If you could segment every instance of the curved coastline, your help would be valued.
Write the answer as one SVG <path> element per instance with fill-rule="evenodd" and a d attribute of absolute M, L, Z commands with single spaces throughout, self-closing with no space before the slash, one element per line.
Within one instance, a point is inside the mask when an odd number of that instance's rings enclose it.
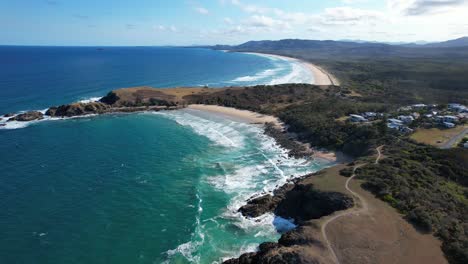
<path fill-rule="evenodd" d="M 252 52 L 243 52 L 243 53 L 269 57 L 276 58 L 293 62 L 298 62 L 302 64 L 306 68 L 310 71 L 313 76 L 314 81 L 309 84 L 320 85 L 332 85 L 339 86 L 340 84 L 339 80 L 333 75 L 325 70 L 321 67 L 311 62 L 296 58 L 280 55 L 266 53 Z"/>

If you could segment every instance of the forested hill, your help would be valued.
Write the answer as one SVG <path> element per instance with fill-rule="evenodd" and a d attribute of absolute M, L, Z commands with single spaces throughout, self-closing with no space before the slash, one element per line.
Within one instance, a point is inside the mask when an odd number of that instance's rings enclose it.
<path fill-rule="evenodd" d="M 414 103 L 445 103 L 454 102 L 468 104 L 468 46 L 460 47 L 435 47 L 424 45 L 411 46 L 393 45 L 378 43 L 363 43 L 340 41 L 327 41 L 286 39 L 277 41 L 252 41 L 236 46 L 215 46 L 211 48 L 242 52 L 257 52 L 289 56 L 305 60 L 321 66 L 338 78 L 343 88 L 353 91 L 361 95 L 369 101 L 404 105 Z"/>
<path fill-rule="evenodd" d="M 253 50 L 268 53 L 275 53 L 279 52 L 284 53 L 293 54 L 299 57 L 329 58 L 333 56 L 343 56 L 351 58 L 369 58 L 377 56 L 380 57 L 405 57 L 409 58 L 428 57 L 440 57 L 455 56 L 468 58 L 468 43 L 464 45 L 457 40 L 440 43 L 435 43 L 424 45 L 393 45 L 381 43 L 362 43 L 347 41 L 335 41 L 327 40 L 321 41 L 317 40 L 283 39 L 285 40 L 272 41 L 268 40 L 260 41 L 251 41 L 235 46 L 215 46 L 216 49 L 228 49 L 234 51 L 251 51 Z"/>

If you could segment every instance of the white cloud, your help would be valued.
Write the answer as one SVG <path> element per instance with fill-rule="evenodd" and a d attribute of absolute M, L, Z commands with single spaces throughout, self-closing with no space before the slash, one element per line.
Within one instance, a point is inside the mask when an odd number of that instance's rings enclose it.
<path fill-rule="evenodd" d="M 468 0 L 387 0 L 387 6 L 392 10 L 401 13 L 402 15 L 413 16 L 425 15 L 438 13 L 449 12 L 462 6 L 468 5 Z"/>
<path fill-rule="evenodd" d="M 196 7 L 195 10 L 197 12 L 200 14 L 205 15 L 209 14 L 209 10 L 205 9 L 207 8 L 200 7 Z"/>
<path fill-rule="evenodd" d="M 286 9 L 251 4 L 245 0 L 219 0 L 222 5 L 230 5 L 238 8 L 244 12 L 244 18 L 237 23 L 231 19 L 224 19 L 225 28 L 216 31 L 219 33 L 244 39 L 246 34 L 263 39 L 270 38 L 275 39 L 291 37 L 306 38 L 312 36 L 321 39 L 342 39 L 348 36 L 358 39 L 384 41 L 409 41 L 426 40 L 431 41 L 447 39 L 457 37 L 466 32 L 466 14 L 468 14 L 468 0 L 386 0 L 378 8 L 358 8 L 368 6 L 365 2 L 372 2 L 367 0 L 339 0 L 344 6 L 335 6 L 331 5 L 327 8 L 320 10 L 312 10 L 300 12 L 292 12 Z M 446 28 L 449 23 L 451 25 L 450 29 Z"/>
<path fill-rule="evenodd" d="M 153 28 L 157 31 L 164 32 L 174 32 L 172 33 L 178 32 L 177 26 L 176 28 L 174 25 L 167 26 L 163 25 L 158 25 Z"/>
<path fill-rule="evenodd" d="M 369 10 L 360 9 L 349 7 L 338 7 L 334 8 L 326 8 L 324 13 L 321 16 L 321 22 L 324 24 L 338 25 L 361 24 L 368 23 L 373 21 L 385 19 L 385 15 L 380 12 Z"/>
<path fill-rule="evenodd" d="M 230 18 L 229 17 L 225 17 L 224 20 L 225 23 L 229 25 L 233 25 L 234 23 L 234 21 Z"/>
<path fill-rule="evenodd" d="M 263 27 L 267 28 L 278 27 L 284 27 L 288 24 L 280 20 L 277 20 L 267 16 L 261 15 L 254 15 L 250 17 L 246 23 L 248 25 L 254 27 Z"/>

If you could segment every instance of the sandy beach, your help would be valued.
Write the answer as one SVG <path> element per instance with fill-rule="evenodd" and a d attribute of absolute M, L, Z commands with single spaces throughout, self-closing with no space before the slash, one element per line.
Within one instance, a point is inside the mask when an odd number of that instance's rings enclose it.
<path fill-rule="evenodd" d="M 277 118 L 273 116 L 265 115 L 250 111 L 246 110 L 240 110 L 235 108 L 219 106 L 215 105 L 209 105 L 193 104 L 187 106 L 188 109 L 192 109 L 210 112 L 219 114 L 227 116 L 240 121 L 252 124 L 260 124 L 273 123 L 277 128 L 283 129 L 283 123 Z"/>
<path fill-rule="evenodd" d="M 234 120 L 251 124 L 260 124 L 273 123 L 277 128 L 282 130 L 285 129 L 284 124 L 276 117 L 262 114 L 246 110 L 240 110 L 235 108 L 213 105 L 209 105 L 194 104 L 186 106 L 188 107 L 186 108 L 191 109 L 208 112 L 225 116 Z M 339 157 L 334 152 L 317 150 L 318 149 L 312 149 L 313 154 L 312 157 L 334 162 L 338 162 L 343 159 Z M 311 147 L 306 144 L 309 149 Z"/>
<path fill-rule="evenodd" d="M 319 85 L 340 85 L 338 79 L 331 74 L 327 72 L 322 68 L 310 62 L 303 60 L 285 56 L 280 55 L 268 54 L 261 53 L 249 52 L 251 54 L 255 54 L 264 56 L 268 56 L 277 58 L 290 61 L 298 61 L 311 71 L 314 77 L 314 83 L 312 84 Z"/>

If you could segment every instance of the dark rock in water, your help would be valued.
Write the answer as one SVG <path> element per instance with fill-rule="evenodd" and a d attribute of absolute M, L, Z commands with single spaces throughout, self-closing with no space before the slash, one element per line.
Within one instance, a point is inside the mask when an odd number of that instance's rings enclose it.
<path fill-rule="evenodd" d="M 280 201 L 284 198 L 287 191 L 291 190 L 295 186 L 292 184 L 285 184 L 275 190 L 273 196 L 269 194 L 249 200 L 246 205 L 242 206 L 238 211 L 242 213 L 242 215 L 249 217 L 257 217 L 262 215 L 268 212 L 273 212 L 277 206 Z"/>
<path fill-rule="evenodd" d="M 21 114 L 20 114 L 9 119 L 7 120 L 10 121 L 18 121 L 25 122 L 30 121 L 43 119 L 43 115 L 41 112 L 35 111 L 32 111 Z"/>
<path fill-rule="evenodd" d="M 63 117 L 69 117 L 85 115 L 90 114 L 98 114 L 104 112 L 111 107 L 109 105 L 99 102 L 91 102 L 89 103 L 77 103 L 65 105 L 62 105 L 58 107 L 52 107 L 47 110 L 46 115 L 52 116 Z"/>
<path fill-rule="evenodd" d="M 55 116 L 57 109 L 57 107 L 51 107 L 46 111 L 45 115 L 51 116 Z"/>
<path fill-rule="evenodd" d="M 245 205 L 240 208 L 239 211 L 240 212 L 245 216 L 252 217 L 257 217 L 266 213 L 269 212 L 273 211 L 276 205 L 272 200 L 272 196 L 268 194 L 257 198 L 250 201 Z"/>
<path fill-rule="evenodd" d="M 120 99 L 118 95 L 113 91 L 110 91 L 106 96 L 102 97 L 99 101 L 106 104 L 111 105 L 112 105 L 118 101 Z"/>
<path fill-rule="evenodd" d="M 15 115 L 14 113 L 8 113 L 3 116 L 5 117 L 11 117 Z"/>
<path fill-rule="evenodd" d="M 318 239 L 321 236 L 320 231 L 320 227 L 310 220 L 314 219 L 318 219 L 339 210 L 343 210 L 352 207 L 354 203 L 352 198 L 344 194 L 336 192 L 326 192 L 315 189 L 309 179 L 315 175 L 311 174 L 284 185 L 274 191 L 274 195 L 265 195 L 251 200 L 244 206 L 238 210 L 245 216 L 252 217 L 256 217 L 268 212 L 273 212 L 277 215 L 287 219 L 293 218 L 299 226 L 295 229 L 283 234 L 277 243 L 268 242 L 260 245 L 258 252 L 242 254 L 239 258 L 225 261 L 226 264 L 254 264 L 258 263 L 273 264 L 330 264 L 334 261 L 322 252 L 327 252 L 326 246 Z"/>
<path fill-rule="evenodd" d="M 289 155 L 298 158 L 306 158 L 310 157 L 313 153 L 313 151 L 298 141 L 292 138 L 288 133 L 277 128 L 271 123 L 267 123 L 265 127 L 265 134 L 275 139 L 276 142 L 283 148 L 287 150 Z"/>

